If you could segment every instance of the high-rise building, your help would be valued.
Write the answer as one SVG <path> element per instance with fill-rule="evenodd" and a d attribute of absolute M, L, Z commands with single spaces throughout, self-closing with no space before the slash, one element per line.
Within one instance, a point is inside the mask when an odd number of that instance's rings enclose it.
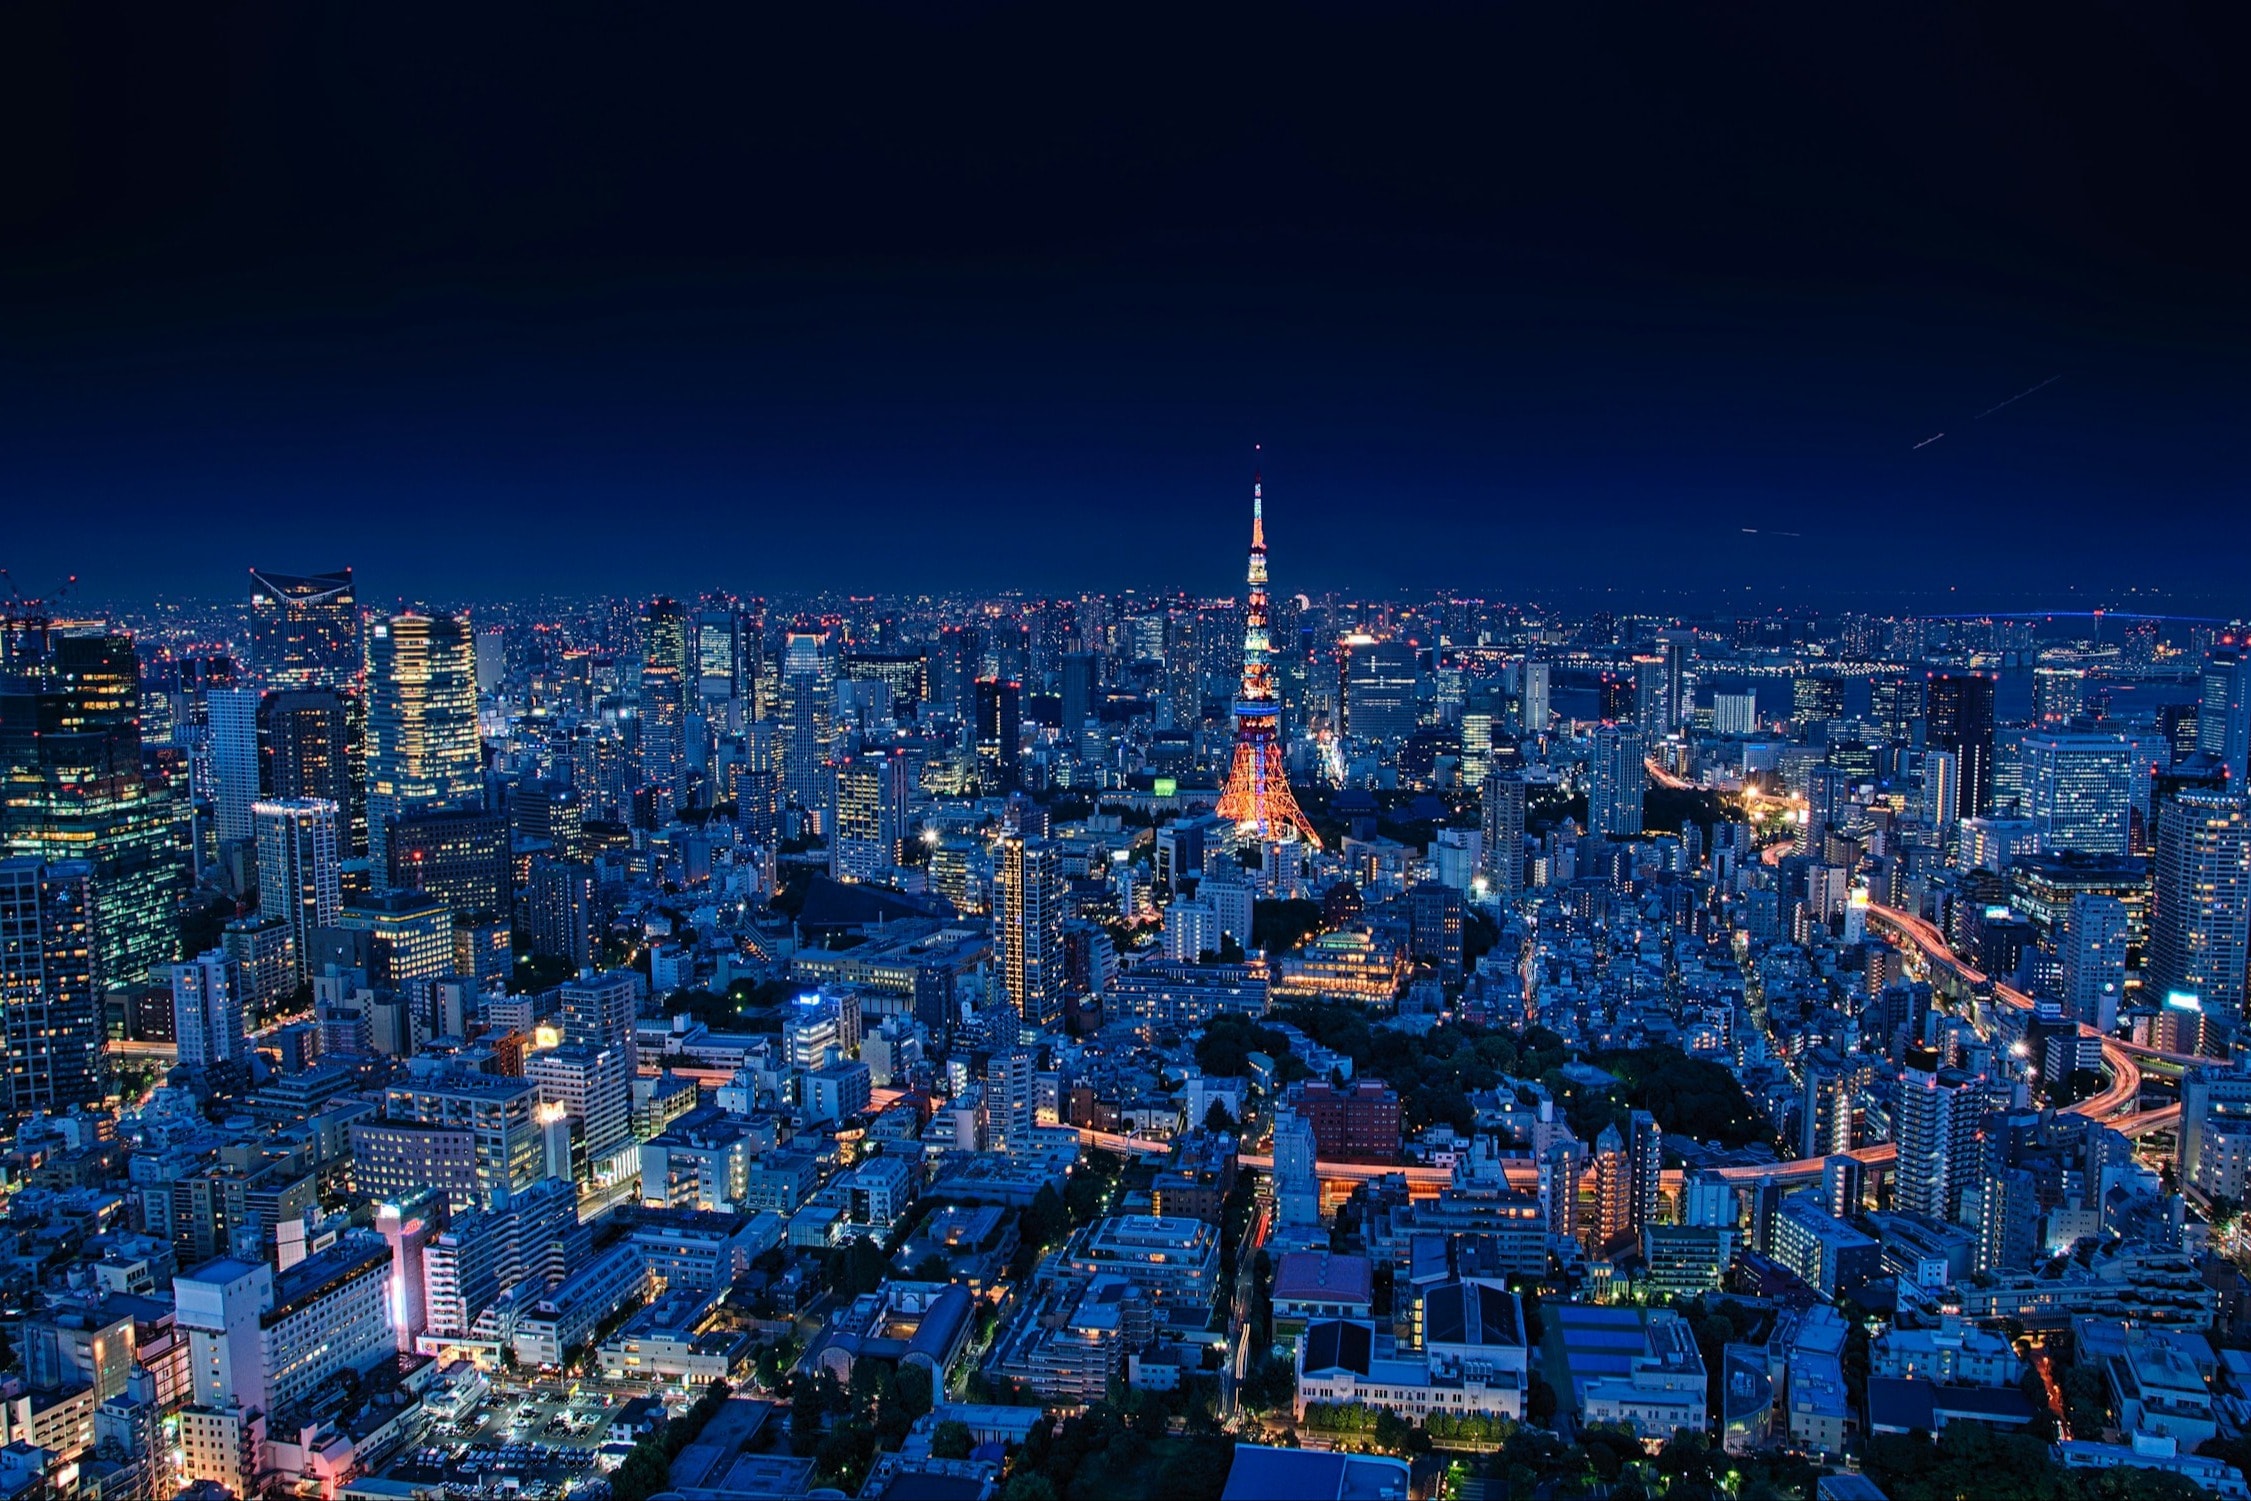
<path fill-rule="evenodd" d="M 411 981 L 451 973 L 454 966 L 453 915 L 441 900 L 420 892 L 406 889 L 392 889 L 353 898 L 343 906 L 336 927 L 364 934 L 369 981 L 378 987 L 403 988 Z"/>
<path fill-rule="evenodd" d="M 222 845 L 250 841 L 253 836 L 250 808 L 264 793 L 259 737 L 259 707 L 266 694 L 256 687 L 232 687 L 208 690 L 204 696 L 207 740 L 210 761 L 214 836 Z"/>
<path fill-rule="evenodd" d="M 538 1090 L 543 1117 L 551 1123 L 558 1112 L 570 1123 L 572 1160 L 569 1166 L 574 1182 L 610 1182 L 629 1167 L 632 1144 L 632 1066 L 620 1049 L 569 1044 L 527 1054 L 524 1075 Z M 560 1176 L 561 1162 L 544 1164 L 551 1175 Z"/>
<path fill-rule="evenodd" d="M 1100 659 L 1095 653 L 1064 653 L 1060 662 L 1061 729 L 1067 739 L 1077 737 L 1086 721 L 1095 714 L 1095 693 L 1098 685 Z"/>
<path fill-rule="evenodd" d="M 540 855 L 533 858 L 526 896 L 526 924 L 529 950 L 535 955 L 562 959 L 582 969 L 591 964 L 597 949 L 601 919 L 598 878 L 592 865 Z"/>
<path fill-rule="evenodd" d="M 874 881 L 899 864 L 907 830 L 908 808 L 913 782 L 913 762 L 904 752 L 878 748 L 856 751 L 838 758 L 835 767 L 835 828 L 829 840 L 830 872 L 840 880 Z"/>
<path fill-rule="evenodd" d="M 1926 679 L 1911 673 L 1886 673 L 1870 680 L 1870 718 L 1880 727 L 1890 742 L 1903 745 L 1910 741 L 1914 722 L 1925 717 Z"/>
<path fill-rule="evenodd" d="M 1758 727 L 1757 696 L 1752 690 L 1738 693 L 1717 692 L 1713 697 L 1713 732 L 1721 736 L 1748 737 L 1756 733 Z"/>
<path fill-rule="evenodd" d="M 2024 815 L 2040 824 L 2045 849 L 2109 855 L 2127 854 L 2137 780 L 2135 762 L 2141 748 L 2138 740 L 2120 734 L 2037 732 L 2023 736 L 2020 752 L 2020 781 Z"/>
<path fill-rule="evenodd" d="M 143 771 L 138 664 L 130 637 L 111 634 L 47 638 L 42 649 L 14 651 L 0 680 L 0 854 L 32 857 L 51 862 L 86 860 L 93 868 L 95 899 L 95 979 L 102 989 L 146 978 L 177 958 L 179 907 L 187 888 L 186 850 L 169 785 Z"/>
<path fill-rule="evenodd" d="M 1622 1244 L 1633 1234 L 1633 1176 L 1624 1138 L 1614 1123 L 1606 1125 L 1596 1138 L 1590 1159 L 1595 1182 L 1594 1216 L 1587 1227 L 1591 1237 L 1590 1249 L 1599 1255 L 1612 1246 Z"/>
<path fill-rule="evenodd" d="M 1546 733 L 1551 717 L 1551 663 L 1527 660 L 1522 665 L 1521 716 L 1523 733 L 1534 736 Z"/>
<path fill-rule="evenodd" d="M 1897 1154 L 1894 1202 L 1899 1211 L 1951 1222 L 1958 1218 L 1964 1191 L 1974 1185 L 1978 1177 L 1977 1126 L 1985 1099 L 1975 1084 L 1954 1070 L 1911 1065 L 1902 1071 L 1894 1130 Z"/>
<path fill-rule="evenodd" d="M 175 1040 L 180 1064 L 198 1068 L 244 1061 L 247 1053 L 243 999 L 235 965 L 223 949 L 213 949 L 171 968 Z"/>
<path fill-rule="evenodd" d="M 369 642 L 368 789 L 369 854 L 381 869 L 388 865 L 388 823 L 411 814 L 481 807 L 483 801 L 482 748 L 478 731 L 472 634 L 468 618 L 406 613 L 374 624 Z"/>
<path fill-rule="evenodd" d="M 1015 1045 L 997 1047 L 988 1059 L 985 1072 L 985 1094 L 991 1146 L 998 1151 L 1025 1150 L 1030 1146 L 1036 1125 L 1037 1057 L 1031 1049 Z"/>
<path fill-rule="evenodd" d="M 1481 830 L 1485 874 L 1491 891 L 1502 903 L 1514 903 L 1524 890 L 1525 848 L 1526 785 L 1521 775 L 1497 771 L 1487 776 L 1482 793 Z"/>
<path fill-rule="evenodd" d="M 280 920 L 285 927 L 292 985 L 304 981 L 310 973 L 315 930 L 338 924 L 342 911 L 338 805 L 323 798 L 262 801 L 253 805 L 261 916 Z"/>
<path fill-rule="evenodd" d="M 2242 786 L 2251 770 L 2251 649 L 2231 643 L 2213 650 L 2203 668 L 2198 718 L 2197 749 L 2218 759 L 2238 786 Z"/>
<path fill-rule="evenodd" d="M 458 917 L 508 918 L 514 905 L 509 826 L 504 816 L 479 810 L 419 812 L 390 821 L 386 876 L 393 887 L 420 891 L 436 898 Z"/>
<path fill-rule="evenodd" d="M 1216 812 L 1221 820 L 1233 825 L 1239 836 L 1265 842 L 1284 838 L 1318 846 L 1319 839 L 1291 793 L 1280 738 L 1280 705 L 1272 674 L 1266 546 L 1263 531 L 1262 484 L 1254 479 L 1253 531 L 1249 557 L 1240 692 L 1234 708 L 1236 743 L 1230 771 Z"/>
<path fill-rule="evenodd" d="M 1657 1223 L 1660 1204 L 1660 1187 L 1662 1160 L 1662 1132 L 1653 1115 L 1645 1110 L 1635 1110 L 1630 1113 L 1625 1139 L 1628 1168 L 1629 1226 L 1631 1233 L 1638 1238 L 1644 1229 Z"/>
<path fill-rule="evenodd" d="M 352 772 L 352 721 L 355 705 L 365 701 L 358 695 L 321 689 L 266 693 L 260 702 L 258 727 L 260 763 L 259 796 L 270 799 L 320 798 L 335 802 L 348 824 L 355 799 L 363 794 Z M 349 833 L 340 826 L 340 846 L 349 852 Z"/>
<path fill-rule="evenodd" d="M 2113 1029 L 2125 984 L 2130 915 L 2125 903 L 2113 895 L 2083 891 L 2073 896 L 2055 937 L 2061 973 L 2060 994 L 2068 1014 L 2107 1033 Z"/>
<path fill-rule="evenodd" d="M 2191 788 L 2177 792 L 2159 805 L 2144 991 L 2161 1000 L 2176 991 L 2199 998 L 2208 1010 L 2240 1009 L 2245 997 L 2247 951 L 2251 951 L 2251 804 L 2235 793 Z"/>
<path fill-rule="evenodd" d="M 1942 672 L 1931 675 L 1926 686 L 1926 744 L 1954 754 L 1958 775 L 1955 818 L 1988 817 L 1993 813 L 1995 769 L 1995 707 L 1993 678 L 1975 672 Z"/>
<path fill-rule="evenodd" d="M 831 788 L 827 761 L 833 750 L 836 666 L 830 633 L 816 624 L 800 621 L 786 633 L 781 666 L 779 710 L 781 721 L 778 761 L 785 804 L 816 815 L 826 815 L 825 803 Z"/>
<path fill-rule="evenodd" d="M 985 676 L 974 681 L 973 735 L 983 783 L 988 795 L 1004 794 L 1017 788 L 1021 781 L 1021 683 L 1007 679 Z"/>
<path fill-rule="evenodd" d="M 1588 763 L 1588 820 L 1590 832 L 1603 835 L 1640 835 L 1644 825 L 1644 803 L 1647 781 L 1643 737 L 1632 727 L 1605 724 L 1596 731 Z"/>
<path fill-rule="evenodd" d="M 1320 1190 L 1317 1169 L 1317 1146 L 1311 1122 L 1295 1111 L 1278 1111 L 1273 1124 L 1274 1189 L 1279 1223 L 1285 1226 L 1310 1227 L 1320 1224 Z"/>
<path fill-rule="evenodd" d="M 686 761 L 685 732 L 689 679 L 686 620 L 679 601 L 662 597 L 650 600 L 643 608 L 643 664 L 640 688 L 641 765 L 645 783 L 661 790 L 676 806 L 684 789 Z"/>
<path fill-rule="evenodd" d="M 1045 840 L 1013 837 L 1003 840 L 996 861 L 994 915 L 1002 996 L 1023 1027 L 1052 1028 L 1060 1024 L 1064 994 L 1062 908 L 1066 896 L 1057 848 Z"/>
<path fill-rule="evenodd" d="M 251 664 L 265 685 L 275 688 L 339 687 L 362 671 L 360 620 L 350 568 L 309 576 L 290 575 L 252 568 Z"/>
<path fill-rule="evenodd" d="M 561 987 L 560 1003 L 565 1041 L 586 1048 L 614 1050 L 628 1060 L 629 1072 L 637 1070 L 639 1058 L 634 1026 L 638 1011 L 638 984 L 633 973 L 614 970 L 579 977 Z"/>
<path fill-rule="evenodd" d="M 7 1121 L 11 1129 L 34 1111 L 52 1113 L 98 1104 L 104 1093 L 102 1012 L 96 976 L 95 934 L 99 901 L 93 865 L 82 861 L 47 862 L 31 857 L 0 859 L 0 1035 L 6 1042 L 0 1067 Z"/>
<path fill-rule="evenodd" d="M 1353 643 L 1347 664 L 1344 690 L 1346 730 L 1357 739 L 1376 742 L 1403 741 L 1414 733 L 1419 716 L 1416 694 L 1420 673 L 1415 646 L 1403 641 L 1368 641 Z"/>
<path fill-rule="evenodd" d="M 2035 668 L 2032 675 L 2033 700 L 2032 711 L 2035 726 L 2044 729 L 2062 729 L 2084 711 L 2085 673 L 2081 668 L 2056 665 L 2043 665 Z"/>
<path fill-rule="evenodd" d="M 474 660 L 477 692 L 480 698 L 489 701 L 498 695 L 505 681 L 506 669 L 506 643 L 504 629 L 501 625 L 488 625 L 477 629 L 474 638 Z"/>

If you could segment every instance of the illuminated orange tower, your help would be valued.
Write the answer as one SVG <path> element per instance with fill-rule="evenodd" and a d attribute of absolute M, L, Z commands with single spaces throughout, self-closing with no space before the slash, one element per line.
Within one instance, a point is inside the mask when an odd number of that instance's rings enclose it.
<path fill-rule="evenodd" d="M 1240 695 L 1233 709 L 1238 733 L 1231 770 L 1217 810 L 1220 817 L 1233 822 L 1242 838 L 1260 840 L 1300 838 L 1318 848 L 1319 838 L 1293 796 L 1285 770 L 1279 732 L 1279 709 L 1270 663 L 1267 556 L 1263 530 L 1262 482 L 1254 476 L 1253 527 L 1247 578 L 1243 674 Z"/>

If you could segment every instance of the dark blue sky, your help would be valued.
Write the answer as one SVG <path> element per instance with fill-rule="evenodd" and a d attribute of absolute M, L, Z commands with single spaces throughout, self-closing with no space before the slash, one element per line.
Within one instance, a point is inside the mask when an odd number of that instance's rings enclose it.
<path fill-rule="evenodd" d="M 1253 441 L 1265 443 L 1279 583 L 1292 589 L 1664 590 L 1761 599 L 1948 590 L 1988 603 L 2121 599 L 2136 585 L 2232 607 L 2246 554 L 2246 249 L 2232 150 L 2249 121 L 2212 66 L 2232 46 L 2159 3 L 2030 8 L 1911 6 L 1847 25 L 1799 6 L 1593 7 L 1503 17 L 1487 6 L 1079 13 L 1020 7 L 820 9 L 817 20 L 635 18 L 629 31 L 572 6 L 481 18 L 268 14 L 232 24 L 64 11 L 8 22 L 10 181 L 0 220 L 0 562 L 28 581 L 75 570 L 93 595 L 227 592 L 247 566 L 360 568 L 369 598 L 597 589 L 1231 586 Z M 2055 374 L 2057 383 L 1980 421 L 1973 415 Z"/>

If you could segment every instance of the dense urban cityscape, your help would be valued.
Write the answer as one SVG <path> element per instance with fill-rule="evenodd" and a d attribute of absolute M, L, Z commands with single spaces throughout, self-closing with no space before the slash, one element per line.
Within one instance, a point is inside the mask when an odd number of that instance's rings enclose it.
<path fill-rule="evenodd" d="M 2251 1501 L 2251 243 L 2240 15 L 2147 0 L 1161 6 L 945 4 L 119 7 L 34 0 L 0 11 L 0 1501 Z"/>
<path fill-rule="evenodd" d="M 15 594 L 0 656 L 0 988 L 6 1022 L 8 1395 L 0 1474 L 11 1497 L 908 1497 L 1942 1494 L 2014 1478 L 2043 1495 L 2244 1496 L 2251 1383 L 2249 1056 L 2251 649 L 2239 622 L 2137 615 L 1583 614 L 1455 594 L 1358 600 L 1290 591 L 1287 506 L 1253 482 L 1240 592 L 761 599 L 731 594 L 372 609 L 354 573 L 252 570 L 233 599 L 105 609 Z"/>

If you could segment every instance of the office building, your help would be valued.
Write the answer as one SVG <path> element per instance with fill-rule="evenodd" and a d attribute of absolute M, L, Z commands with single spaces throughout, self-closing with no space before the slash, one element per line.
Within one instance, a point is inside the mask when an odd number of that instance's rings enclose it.
<path fill-rule="evenodd" d="M 2219 761 L 2238 788 L 2243 787 L 2251 773 L 2251 650 L 2231 643 L 2210 653 L 2203 670 L 2197 724 L 2197 749 Z"/>
<path fill-rule="evenodd" d="M 1994 812 L 1995 748 L 1994 679 L 1972 671 L 1933 673 L 1926 685 L 1926 744 L 1954 755 L 1958 778 L 1954 817 L 1988 817 Z"/>
<path fill-rule="evenodd" d="M 484 798 L 482 751 L 477 722 L 473 640 L 468 618 L 405 613 L 375 623 L 370 633 L 367 786 L 370 857 L 387 870 L 389 823 L 416 813 L 481 808 Z"/>
<path fill-rule="evenodd" d="M 551 1124 L 559 1113 L 570 1125 L 570 1160 L 566 1163 L 549 1160 L 542 1163 L 547 1176 L 569 1176 L 577 1183 L 609 1183 L 630 1172 L 636 1164 L 619 1160 L 632 1154 L 632 1071 L 623 1051 L 614 1047 L 565 1046 L 528 1053 L 524 1064 L 525 1078 L 537 1088 L 544 1122 Z"/>
<path fill-rule="evenodd" d="M 0 855 L 30 857 L 49 862 L 84 861 L 91 865 L 94 885 L 95 980 L 101 989 L 136 982 L 160 971 L 177 957 L 178 910 L 188 888 L 186 850 L 169 783 L 143 775 L 139 666 L 130 637 L 112 634 L 44 638 L 43 649 L 17 650 L 0 676 Z"/>
<path fill-rule="evenodd" d="M 2022 813 L 2040 826 L 2044 849 L 2106 855 L 2127 854 L 2137 781 L 2135 761 L 2142 750 L 2136 738 L 2115 734 L 2039 732 L 2023 736 L 2019 754 Z"/>
<path fill-rule="evenodd" d="M 681 801 L 686 771 L 685 724 L 690 684 L 686 620 L 679 601 L 660 597 L 647 602 L 642 611 L 643 662 L 640 686 L 639 723 L 643 783 L 660 790 L 674 806 Z"/>
<path fill-rule="evenodd" d="M 639 992 L 638 978 L 633 972 L 619 970 L 582 975 L 560 987 L 560 1007 L 565 1041 L 580 1047 L 617 1050 L 628 1061 L 628 1074 L 638 1070 L 639 1057 L 635 1031 Z"/>
<path fill-rule="evenodd" d="M 1311 1227 L 1321 1224 L 1320 1190 L 1317 1172 L 1318 1146 L 1310 1119 L 1296 1111 L 1280 1111 L 1275 1114 L 1273 1133 L 1274 1191 L 1278 1221 L 1284 1227 Z"/>
<path fill-rule="evenodd" d="M 2176 992 L 2199 998 L 2207 1008 L 2233 1011 L 2243 1006 L 2247 952 L 2251 950 L 2251 807 L 2242 796 L 2216 790 L 2184 789 L 2159 804 L 2148 949 L 2143 988 L 2157 999 Z"/>
<path fill-rule="evenodd" d="M 1002 841 L 995 866 L 994 921 L 1002 999 L 1025 1027 L 1052 1028 L 1061 1023 L 1064 970 L 1062 911 L 1066 896 L 1057 848 L 1046 840 L 1011 837 Z"/>
<path fill-rule="evenodd" d="M 360 623 L 351 569 L 306 576 L 288 575 L 255 568 L 251 570 L 251 665 L 264 685 L 278 689 L 336 687 L 349 682 L 363 670 Z"/>
<path fill-rule="evenodd" d="M 1590 833 L 1615 836 L 1639 836 L 1643 830 L 1647 777 L 1643 736 L 1634 728 L 1605 724 L 1596 731 L 1588 758 L 1588 820 Z"/>
<path fill-rule="evenodd" d="M 1398 1094 L 1380 1079 L 1355 1079 L 1341 1089 L 1327 1081 L 1311 1081 L 1300 1086 L 1288 1101 L 1288 1108 L 1306 1120 L 1311 1127 L 1319 1160 L 1367 1163 L 1397 1162 L 1401 1148 L 1401 1114 Z"/>
<path fill-rule="evenodd" d="M 88 863 L 19 857 L 0 860 L 0 1036 L 4 1036 L 5 1110 L 10 1129 L 35 1112 L 52 1114 L 98 1105 L 105 1092 L 102 1016 L 94 936 L 99 902 L 93 867 Z"/>
<path fill-rule="evenodd" d="M 259 797 L 269 802 L 314 798 L 332 801 L 340 809 L 339 854 L 348 859 L 365 853 L 364 765 L 358 762 L 364 750 L 362 718 L 367 698 L 359 690 L 314 689 L 263 693 L 258 707 Z"/>
<path fill-rule="evenodd" d="M 526 896 L 525 924 L 529 949 L 535 955 L 563 959 L 582 970 L 592 964 L 596 954 L 602 923 L 599 883 L 593 867 L 587 863 L 534 856 Z"/>
<path fill-rule="evenodd" d="M 355 899 L 342 906 L 335 929 L 364 935 L 362 955 L 370 983 L 378 987 L 403 988 L 412 981 L 447 974 L 453 970 L 454 923 L 451 911 L 438 899 L 413 890 L 393 889 Z"/>
<path fill-rule="evenodd" d="M 1746 691 L 1738 693 L 1718 692 L 1713 695 L 1713 732 L 1728 737 L 1747 737 L 1756 733 L 1758 726 L 1757 699 L 1754 691 Z"/>
<path fill-rule="evenodd" d="M 457 1204 L 484 1204 L 499 1192 L 519 1191 L 545 1176 L 537 1086 L 526 1078 L 451 1071 L 430 1071 L 388 1087 L 382 1118 L 364 1118 L 351 1126 L 357 1183 L 362 1192 L 377 1200 L 409 1201 L 425 1190 L 444 1192 Z"/>
<path fill-rule="evenodd" d="M 1401 742 L 1413 734 L 1420 718 L 1417 691 L 1420 675 L 1417 651 L 1412 644 L 1401 641 L 1352 642 L 1347 659 L 1344 696 L 1346 729 L 1354 738 L 1375 742 Z"/>
<path fill-rule="evenodd" d="M 2035 726 L 2044 730 L 2056 730 L 2067 726 L 2084 712 L 2085 672 L 2082 668 L 2057 665 L 2041 665 L 2032 672 L 2032 715 Z"/>
<path fill-rule="evenodd" d="M 264 792 L 259 739 L 259 710 L 265 694 L 253 686 L 209 689 L 204 696 L 214 835 L 222 846 L 252 840 L 251 807 Z"/>
<path fill-rule="evenodd" d="M 2098 892 L 2082 892 L 2072 896 L 2054 940 L 2060 967 L 2060 997 L 2069 1015 L 2106 1033 L 2113 1031 L 2125 985 L 2130 928 L 2129 910 L 2119 898 Z"/>
<path fill-rule="evenodd" d="M 835 767 L 835 828 L 829 840 L 830 873 L 840 880 L 867 881 L 882 879 L 899 861 L 907 834 L 908 807 L 913 788 L 914 762 L 902 751 L 865 748 L 838 758 Z"/>
<path fill-rule="evenodd" d="M 982 676 L 973 684 L 973 710 L 972 733 L 984 791 L 989 795 L 1001 795 L 1019 787 L 1021 780 L 1021 685 L 1013 680 Z"/>
<path fill-rule="evenodd" d="M 391 887 L 424 892 L 461 918 L 509 918 L 513 905 L 510 828 L 504 816 L 475 809 L 418 813 L 392 819 L 387 844 L 387 877 Z"/>
<path fill-rule="evenodd" d="M 779 686 L 778 770 L 784 804 L 820 816 L 831 788 L 827 761 L 833 749 L 836 669 L 833 645 L 828 630 L 801 620 L 785 634 Z"/>
<path fill-rule="evenodd" d="M 245 1062 L 247 1053 L 243 1000 L 234 965 L 223 949 L 213 949 L 191 960 L 174 965 L 171 972 L 175 1041 L 179 1063 L 190 1067 L 207 1069 L 217 1064 Z"/>
<path fill-rule="evenodd" d="M 1834 1215 L 1826 1212 L 1806 1195 L 1796 1195 L 1785 1201 L 1775 1219 L 1769 1254 L 1831 1299 L 1852 1292 L 1883 1273 L 1882 1245 Z"/>

